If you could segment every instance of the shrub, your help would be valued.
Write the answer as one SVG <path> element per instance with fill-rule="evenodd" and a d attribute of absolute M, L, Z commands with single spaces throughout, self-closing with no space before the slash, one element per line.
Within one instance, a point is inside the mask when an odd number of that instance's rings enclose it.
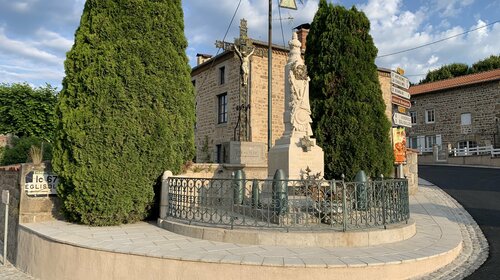
<path fill-rule="evenodd" d="M 68 220 L 93 225 L 109 225 L 134 222 L 144 218 L 153 201 L 153 184 L 166 168 L 177 173 L 184 162 L 192 158 L 194 151 L 193 125 L 194 121 L 194 93 L 190 79 L 190 69 L 185 52 L 187 44 L 183 31 L 183 14 L 180 0 L 165 0 L 151 1 L 143 0 L 117 1 L 87 0 L 75 38 L 75 42 L 65 61 L 65 76 L 57 110 L 58 123 L 53 165 L 61 180 L 57 191 L 63 202 L 63 210 Z"/>
<path fill-rule="evenodd" d="M 362 169 L 372 176 L 380 174 L 388 175 L 392 171 L 393 163 L 393 156 L 390 143 L 389 132 L 391 124 L 385 114 L 385 107 L 378 79 L 377 68 L 374 62 L 377 54 L 377 50 L 369 33 L 370 23 L 363 12 L 357 11 L 355 7 L 349 10 L 332 4 L 327 4 L 326 0 L 321 0 L 308 34 L 305 58 L 311 80 L 311 102 L 314 134 L 317 138 L 319 145 L 323 147 L 325 155 L 325 177 L 332 177 L 339 178 L 343 173 L 348 178 L 353 178 L 356 173 Z"/>

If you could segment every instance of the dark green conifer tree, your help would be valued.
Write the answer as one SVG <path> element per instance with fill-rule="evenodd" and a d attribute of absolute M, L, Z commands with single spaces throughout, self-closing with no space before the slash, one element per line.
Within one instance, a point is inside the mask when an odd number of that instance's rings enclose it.
<path fill-rule="evenodd" d="M 92 225 L 108 225 L 133 222 L 144 218 L 153 200 L 153 186 L 157 178 L 167 169 L 177 172 L 185 161 L 191 159 L 194 153 L 193 125 L 194 121 L 194 93 L 190 79 L 190 69 L 185 52 L 187 44 L 184 34 L 183 12 L 180 0 L 86 0 L 80 25 L 75 34 L 75 42 L 65 61 L 66 75 L 57 108 L 58 125 L 53 162 L 54 168 L 62 180 L 57 192 L 63 201 L 63 211 L 69 220 Z"/>
<path fill-rule="evenodd" d="M 314 133 L 325 152 L 325 177 L 330 178 L 338 178 L 344 173 L 348 179 L 352 179 L 359 170 L 364 170 L 369 176 L 388 175 L 392 171 L 393 163 L 393 155 L 390 142 L 390 123 L 385 114 L 385 107 L 378 79 L 377 68 L 374 62 L 377 54 L 377 50 L 369 33 L 370 23 L 364 13 L 353 8 L 348 10 L 343 7 L 327 4 L 326 0 L 320 0 L 319 8 L 314 18 L 308 35 L 305 58 L 311 80 L 310 89 Z"/>

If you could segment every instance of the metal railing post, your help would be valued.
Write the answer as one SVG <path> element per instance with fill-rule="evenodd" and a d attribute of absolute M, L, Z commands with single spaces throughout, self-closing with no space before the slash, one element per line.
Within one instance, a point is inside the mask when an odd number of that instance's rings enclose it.
<path fill-rule="evenodd" d="M 384 228 L 384 229 L 388 228 L 386 226 L 386 200 L 385 189 L 385 185 L 383 175 L 381 175 L 381 180 L 382 198 L 382 220 Z"/>
<path fill-rule="evenodd" d="M 342 179 L 342 205 L 343 211 L 342 209 L 343 215 L 343 231 L 345 232 L 347 228 L 347 201 L 346 196 L 347 194 L 346 189 L 346 185 L 344 179 L 345 177 L 343 173 L 341 177 Z"/>

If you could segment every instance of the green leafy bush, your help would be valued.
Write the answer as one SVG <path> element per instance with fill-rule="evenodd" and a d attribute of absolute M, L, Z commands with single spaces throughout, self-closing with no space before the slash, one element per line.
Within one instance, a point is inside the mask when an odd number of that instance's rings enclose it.
<path fill-rule="evenodd" d="M 310 92 L 314 133 L 325 154 L 325 178 L 339 178 L 343 173 L 348 178 L 353 178 L 358 171 L 362 169 L 372 176 L 380 174 L 388 175 L 392 171 L 393 163 L 393 155 L 389 138 L 390 124 L 385 114 L 385 107 L 378 79 L 377 68 L 374 62 L 377 54 L 377 50 L 369 33 L 370 23 L 363 12 L 357 11 L 355 7 L 349 10 L 342 7 L 329 4 L 325 0 L 321 0 L 308 34 L 305 58 L 311 80 L 310 85 Z"/>
<path fill-rule="evenodd" d="M 93 225 L 109 225 L 134 222 L 144 218 L 153 201 L 153 185 L 164 170 L 179 171 L 182 164 L 193 157 L 194 149 L 193 125 L 194 121 L 194 93 L 190 79 L 190 69 L 185 52 L 187 44 L 184 34 L 183 14 L 180 0 L 165 0 L 151 1 L 143 0 L 117 1 L 87 0 L 75 38 L 75 42 L 65 61 L 65 76 L 57 108 L 58 125 L 54 152 L 53 167 L 61 179 L 57 192 L 63 201 L 63 210 L 68 220 Z"/>

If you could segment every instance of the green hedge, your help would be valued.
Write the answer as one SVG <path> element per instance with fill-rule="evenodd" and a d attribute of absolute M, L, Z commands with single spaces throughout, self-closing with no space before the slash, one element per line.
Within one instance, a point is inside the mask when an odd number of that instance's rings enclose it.
<path fill-rule="evenodd" d="M 87 0 L 75 38 L 75 42 L 65 61 L 66 75 L 57 108 L 58 124 L 53 163 L 54 169 L 61 177 L 58 193 L 63 201 L 63 210 L 69 220 L 92 225 L 108 225 L 133 222 L 143 219 L 151 205 L 155 180 L 167 169 L 177 172 L 186 160 L 191 159 L 194 153 L 194 93 L 190 79 L 190 69 L 185 52 L 187 44 L 183 31 L 183 14 L 180 0 L 162 0 L 152 1 L 142 0 L 118 1 Z"/>
<path fill-rule="evenodd" d="M 377 68 L 374 62 L 377 54 L 377 50 L 369 33 L 370 23 L 364 13 L 353 8 L 348 10 L 341 6 L 336 6 L 321 0 L 319 4 L 319 9 L 315 15 L 308 35 L 305 58 L 311 80 L 310 91 L 314 134 L 325 153 L 325 176 L 329 178 L 338 178 L 343 174 L 352 179 L 359 170 L 365 170 L 369 176 L 376 176 L 380 174 L 388 175 L 392 171 L 393 157 L 389 135 L 391 125 L 385 114 L 385 107 L 378 79 Z"/>

